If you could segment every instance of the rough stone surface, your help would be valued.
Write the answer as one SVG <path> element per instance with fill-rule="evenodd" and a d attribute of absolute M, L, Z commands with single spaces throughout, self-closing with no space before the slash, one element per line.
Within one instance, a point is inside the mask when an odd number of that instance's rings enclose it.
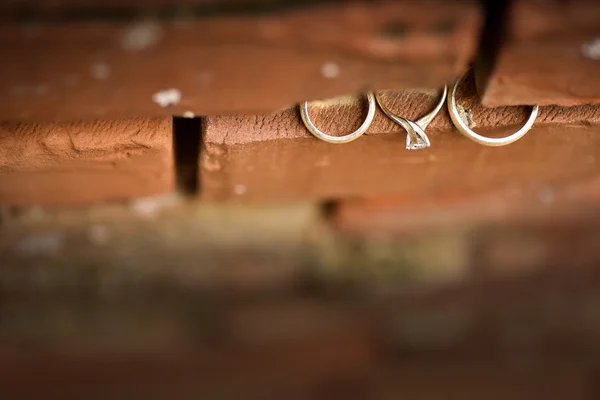
<path fill-rule="evenodd" d="M 112 200 L 121 200 L 164 193 L 174 189 L 174 179 L 171 118 L 157 118 L 151 119 L 137 118 L 125 120 L 35 124 L 28 123 L 5 122 L 0 124 L 0 204 L 16 206 L 47 205 L 71 205 Z"/>
<path fill-rule="evenodd" d="M 600 103 L 600 9 L 600 2 L 593 0 L 575 0 L 569 1 L 551 0 L 547 1 L 525 0 L 517 0 L 512 2 L 507 14 L 506 35 L 501 42 L 497 54 L 491 55 L 480 64 L 478 88 L 482 96 L 482 103 L 488 107 L 529 104 L 570 106 L 595 103 Z"/>

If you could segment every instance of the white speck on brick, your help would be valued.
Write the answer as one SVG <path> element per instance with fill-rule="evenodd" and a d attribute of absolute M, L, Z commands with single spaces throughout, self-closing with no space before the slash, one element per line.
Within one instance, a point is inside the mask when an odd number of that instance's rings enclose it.
<path fill-rule="evenodd" d="M 160 211 L 166 208 L 174 206 L 180 203 L 181 197 L 176 193 L 170 193 L 166 194 L 136 199 L 131 204 L 132 210 L 137 214 L 143 217 L 148 217 L 148 218 L 156 216 Z"/>
<path fill-rule="evenodd" d="M 220 171 L 222 167 L 221 164 L 217 158 L 204 152 L 203 151 L 201 158 L 201 165 L 204 170 L 209 172 L 213 172 Z"/>
<path fill-rule="evenodd" d="M 466 123 L 469 128 L 473 128 L 477 125 L 476 124 L 473 118 L 472 112 L 469 110 L 460 105 L 457 105 L 458 113 L 462 120 Z"/>
<path fill-rule="evenodd" d="M 74 74 L 70 74 L 65 76 L 64 81 L 67 86 L 72 87 L 78 84 L 79 80 L 79 76 Z"/>
<path fill-rule="evenodd" d="M 208 86 L 212 83 L 214 79 L 214 75 L 212 72 L 208 71 L 202 71 L 197 75 L 197 80 L 199 85 L 204 87 Z"/>
<path fill-rule="evenodd" d="M 135 23 L 128 27 L 122 37 L 121 44 L 123 49 L 130 51 L 141 51 L 155 44 L 161 39 L 163 32 L 162 27 L 157 22 L 151 21 L 142 21 Z"/>
<path fill-rule="evenodd" d="M 36 93 L 39 95 L 43 95 L 47 93 L 48 89 L 46 85 L 38 85 L 36 88 Z"/>
<path fill-rule="evenodd" d="M 183 117 L 186 118 L 194 118 L 195 116 L 195 114 L 194 113 L 190 111 L 187 111 L 183 113 Z"/>
<path fill-rule="evenodd" d="M 10 88 L 10 90 L 11 94 L 17 96 L 23 96 L 27 94 L 27 88 L 23 86 L 14 86 Z"/>
<path fill-rule="evenodd" d="M 549 186 L 544 186 L 540 188 L 539 188 L 537 192 L 538 199 L 544 204 L 550 204 L 554 202 L 555 197 L 553 188 Z"/>
<path fill-rule="evenodd" d="M 45 214 L 45 213 L 44 209 L 40 206 L 35 205 L 29 208 L 22 213 L 22 218 L 33 221 L 38 221 L 44 218 Z"/>
<path fill-rule="evenodd" d="M 109 232 L 107 227 L 102 225 L 94 225 L 90 227 L 88 234 L 89 241 L 96 246 L 103 246 L 108 242 L 109 238 Z"/>
<path fill-rule="evenodd" d="M 178 89 L 172 88 L 157 92 L 153 95 L 152 100 L 159 105 L 164 108 L 172 105 L 176 105 L 180 102 L 181 98 L 181 93 Z"/>
<path fill-rule="evenodd" d="M 325 78 L 332 79 L 338 77 L 340 73 L 340 68 L 336 63 L 332 62 L 325 62 L 321 67 L 321 73 Z"/>
<path fill-rule="evenodd" d="M 585 43 L 581 47 L 581 52 L 583 56 L 589 59 L 596 60 L 600 60 L 600 37 L 599 37 Z"/>
<path fill-rule="evenodd" d="M 17 244 L 16 251 L 20 255 L 29 257 L 38 256 L 44 256 L 53 255 L 59 252 L 63 245 L 64 239 L 63 235 L 59 232 L 48 232 L 41 234 L 33 235 L 26 238 Z"/>
<path fill-rule="evenodd" d="M 315 163 L 316 168 L 317 167 L 326 167 L 330 165 L 330 163 L 328 157 L 324 157 L 320 159 Z"/>
<path fill-rule="evenodd" d="M 241 184 L 237 184 L 234 188 L 234 193 L 237 195 L 242 195 L 246 193 L 247 192 L 247 188 L 246 186 Z"/>
<path fill-rule="evenodd" d="M 99 80 L 103 80 L 108 78 L 110 76 L 111 70 L 110 66 L 104 63 L 97 63 L 91 66 L 91 73 L 92 77 Z"/>

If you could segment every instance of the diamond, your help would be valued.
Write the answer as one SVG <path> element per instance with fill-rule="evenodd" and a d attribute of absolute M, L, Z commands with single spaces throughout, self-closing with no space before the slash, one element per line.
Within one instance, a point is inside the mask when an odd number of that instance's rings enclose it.
<path fill-rule="evenodd" d="M 429 147 L 429 144 L 420 137 L 416 135 L 414 135 L 414 139 L 416 140 L 412 141 L 413 135 L 409 134 L 407 134 L 406 139 L 406 149 L 409 150 L 419 150 L 424 149 Z"/>

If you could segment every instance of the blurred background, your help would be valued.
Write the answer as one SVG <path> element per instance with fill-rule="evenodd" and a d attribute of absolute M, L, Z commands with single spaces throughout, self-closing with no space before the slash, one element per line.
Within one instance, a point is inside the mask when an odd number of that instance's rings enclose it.
<path fill-rule="evenodd" d="M 592 0 L 327 0 L 8 0 L 0 5 L 0 395 L 7 399 L 55 398 L 234 399 L 397 399 L 595 399 L 600 397 L 600 168 L 600 2 Z M 307 100 L 313 123 L 328 134 L 342 136 L 358 128 L 367 116 L 367 91 L 375 91 L 393 112 L 414 122 L 434 109 L 444 88 L 464 76 L 456 92 L 459 115 L 471 129 L 491 137 L 507 136 L 525 123 L 534 105 L 541 106 L 532 130 L 517 142 L 501 147 L 485 147 L 458 132 L 445 106 L 426 129 L 431 147 L 407 151 L 405 130 L 378 109 L 366 133 L 351 143 L 331 145 L 311 135 L 300 118 L 299 104 Z"/>

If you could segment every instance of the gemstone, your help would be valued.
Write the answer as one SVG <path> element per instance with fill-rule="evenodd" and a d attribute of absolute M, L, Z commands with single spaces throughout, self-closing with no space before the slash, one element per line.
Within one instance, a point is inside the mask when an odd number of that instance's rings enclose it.
<path fill-rule="evenodd" d="M 430 145 L 426 142 L 420 137 L 414 134 L 415 140 L 412 140 L 413 136 L 414 135 L 407 134 L 406 139 L 406 149 L 409 150 L 417 150 L 424 149 L 430 146 Z"/>

